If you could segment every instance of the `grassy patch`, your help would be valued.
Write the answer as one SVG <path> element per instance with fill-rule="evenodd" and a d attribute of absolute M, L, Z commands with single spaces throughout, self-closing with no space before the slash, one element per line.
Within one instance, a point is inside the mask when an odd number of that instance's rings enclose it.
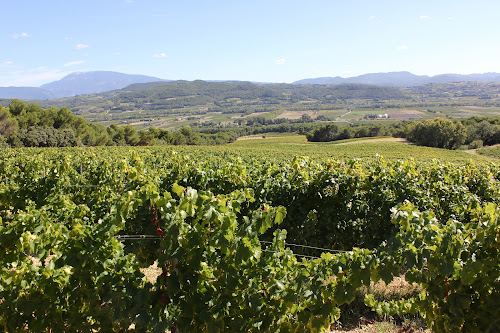
<path fill-rule="evenodd" d="M 378 301 L 392 301 L 416 297 L 422 291 L 419 285 L 409 283 L 402 277 L 396 277 L 391 283 L 387 284 L 382 281 L 375 283 L 372 282 L 369 287 L 363 287 L 358 290 L 355 300 L 351 304 L 346 304 L 341 307 L 341 317 L 339 322 L 334 325 L 336 329 L 332 332 L 341 332 L 345 331 L 350 332 L 430 332 L 427 328 L 421 317 L 408 315 L 409 316 L 399 317 L 379 316 L 364 305 L 364 299 L 366 294 L 373 294 Z"/>
<path fill-rule="evenodd" d="M 361 159 L 368 161 L 377 158 L 377 155 L 382 156 L 387 160 L 402 160 L 412 158 L 420 162 L 428 162 L 434 160 L 438 160 L 442 162 L 447 162 L 463 164 L 471 161 L 475 163 L 490 163 L 493 159 L 486 156 L 474 155 L 461 151 L 418 146 L 382 138 L 353 139 L 338 141 L 334 143 L 318 143 L 308 142 L 304 136 L 299 135 L 271 137 L 262 138 L 262 134 L 258 140 L 245 140 L 235 142 L 229 145 L 212 148 L 215 150 L 234 151 L 245 150 L 240 153 L 261 155 L 266 158 L 290 158 L 295 155 L 302 156 L 307 156 L 313 159 L 318 160 Z"/>
<path fill-rule="evenodd" d="M 408 320 L 401 324 L 398 324 L 390 320 L 376 321 L 367 320 L 355 327 L 343 328 L 334 328 L 329 332 L 334 333 L 346 332 L 355 333 L 429 333 L 431 332 L 422 321 L 423 320 Z"/>
<path fill-rule="evenodd" d="M 487 148 L 482 148 L 477 150 L 477 153 L 483 155 L 489 156 L 497 158 L 500 158 L 500 147 L 485 147 Z"/>

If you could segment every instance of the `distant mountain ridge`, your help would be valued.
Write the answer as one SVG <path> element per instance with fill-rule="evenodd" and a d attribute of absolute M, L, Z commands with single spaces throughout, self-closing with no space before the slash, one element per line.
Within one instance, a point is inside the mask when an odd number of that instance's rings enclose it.
<path fill-rule="evenodd" d="M 45 84 L 40 87 L 0 87 L 0 98 L 7 99 L 17 98 L 27 100 L 33 100 L 50 99 L 105 92 L 122 89 L 133 84 L 138 84 L 158 82 L 167 82 L 172 80 L 165 80 L 160 78 L 142 75 L 134 75 L 108 71 L 92 71 L 90 72 L 76 72 L 68 75 L 60 80 Z M 393 87 L 408 87 L 419 86 L 431 83 L 476 82 L 500 82 L 500 73 L 490 73 L 465 75 L 457 74 L 443 74 L 434 76 L 416 75 L 405 71 L 400 72 L 371 73 L 349 78 L 335 77 L 327 77 L 306 79 L 293 82 L 293 84 L 312 84 L 327 85 L 350 84 L 364 84 Z M 213 81 L 216 82 L 231 82 L 227 81 Z"/>
<path fill-rule="evenodd" d="M 432 76 L 422 75 L 416 75 L 405 71 L 400 72 L 376 73 L 363 74 L 359 76 L 346 78 L 338 77 L 325 77 L 305 79 L 293 82 L 293 84 L 318 84 L 325 85 L 348 84 L 368 84 L 384 86 L 405 87 L 418 86 L 433 83 L 471 82 L 500 82 L 500 73 L 468 74 L 469 75 L 455 74 L 444 74 Z"/>
<path fill-rule="evenodd" d="M 134 75 L 108 71 L 93 71 L 89 72 L 77 72 L 69 74 L 60 80 L 45 84 L 39 87 L 0 87 L 0 98 L 40 99 L 47 99 L 73 96 L 78 95 L 97 93 L 120 89 L 124 88 L 132 84 L 141 83 L 145 83 L 161 81 L 169 81 L 160 78 L 142 75 Z"/>
<path fill-rule="evenodd" d="M 10 99 L 13 98 L 22 99 L 24 100 L 41 99 L 39 100 L 55 98 L 59 97 L 59 96 L 48 90 L 36 87 L 0 87 L 0 98 Z"/>
<path fill-rule="evenodd" d="M 56 94 L 64 96 L 72 96 L 84 94 L 97 93 L 113 90 L 121 89 L 129 85 L 137 83 L 145 83 L 159 81 L 167 81 L 160 78 L 142 75 L 133 75 L 109 71 L 94 71 L 92 72 L 76 72 L 68 75 L 57 81 L 42 85 L 40 88 L 54 92 Z"/>

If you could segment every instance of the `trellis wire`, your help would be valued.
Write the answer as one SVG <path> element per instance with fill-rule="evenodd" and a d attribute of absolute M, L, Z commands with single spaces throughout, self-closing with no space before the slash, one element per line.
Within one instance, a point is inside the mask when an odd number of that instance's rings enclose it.
<path fill-rule="evenodd" d="M 152 235 L 118 235 L 114 237 L 119 240 L 160 240 L 161 238 L 160 236 Z M 287 246 L 300 247 L 316 250 L 333 252 L 340 253 L 345 253 L 350 251 L 329 249 L 305 245 L 289 243 L 283 243 Z M 325 259 L 320 257 L 307 255 L 298 254 L 292 253 L 294 256 L 312 259 Z M 280 254 L 288 254 L 284 251 L 274 251 L 265 249 L 259 251 Z M 273 244 L 269 241 L 260 241 L 260 243 L 267 244 Z"/>

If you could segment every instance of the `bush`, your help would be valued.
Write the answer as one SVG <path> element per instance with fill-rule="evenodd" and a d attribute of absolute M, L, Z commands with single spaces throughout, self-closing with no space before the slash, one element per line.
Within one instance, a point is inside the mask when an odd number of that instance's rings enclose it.
<path fill-rule="evenodd" d="M 475 149 L 482 148 L 483 146 L 483 141 L 479 139 L 477 139 L 473 141 L 468 145 L 468 149 Z"/>
<path fill-rule="evenodd" d="M 406 134 L 407 140 L 418 145 L 441 148 L 452 149 L 456 149 L 465 143 L 467 135 L 467 131 L 465 127 L 462 123 L 455 123 L 449 119 L 441 118 L 436 118 L 434 119 L 421 122 L 409 127 Z"/>

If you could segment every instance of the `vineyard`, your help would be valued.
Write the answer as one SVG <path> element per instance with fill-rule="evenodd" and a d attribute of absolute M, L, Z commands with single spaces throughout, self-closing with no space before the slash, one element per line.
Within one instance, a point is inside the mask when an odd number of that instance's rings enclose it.
<path fill-rule="evenodd" d="M 340 307 L 353 301 L 359 288 L 381 280 L 387 283 L 400 276 L 422 288 L 415 298 L 387 302 L 368 294 L 364 303 L 380 315 L 419 314 L 434 332 L 496 332 L 500 330 L 500 168 L 493 164 L 467 162 L 463 163 L 386 159 L 374 154 L 368 160 L 312 158 L 271 154 L 264 143 L 253 151 L 242 143 L 233 150 L 200 148 L 125 148 L 5 149 L 0 151 L 0 324 L 5 332 L 166 332 L 322 332 L 341 317 Z M 156 262 L 161 272 L 155 283 L 149 282 L 140 270 Z"/>

